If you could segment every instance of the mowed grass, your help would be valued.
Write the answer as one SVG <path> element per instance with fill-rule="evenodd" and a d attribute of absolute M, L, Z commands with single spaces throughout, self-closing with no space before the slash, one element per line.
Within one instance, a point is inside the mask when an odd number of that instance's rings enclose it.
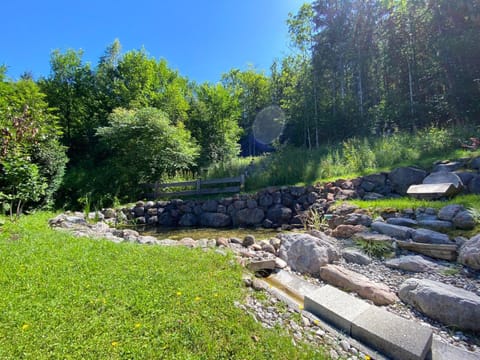
<path fill-rule="evenodd" d="M 194 249 L 144 246 L 78 238 L 48 228 L 47 221 L 53 214 L 40 213 L 22 218 L 16 223 L 6 222 L 0 229 L 0 359 L 276 359 L 323 359 L 322 351 L 302 344 L 294 346 L 284 329 L 266 330 L 250 316 L 234 305 L 235 301 L 244 301 L 246 294 L 241 280 L 242 270 L 230 255 L 226 257 L 214 252 Z"/>

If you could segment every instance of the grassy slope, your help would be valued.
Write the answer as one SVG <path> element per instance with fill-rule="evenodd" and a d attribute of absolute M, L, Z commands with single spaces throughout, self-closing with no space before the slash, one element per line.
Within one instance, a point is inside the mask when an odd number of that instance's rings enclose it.
<path fill-rule="evenodd" d="M 151 247 L 74 238 L 67 234 L 50 230 L 45 223 L 52 214 L 40 213 L 33 216 L 23 217 L 17 224 L 7 223 L 0 228 L 0 325 L 0 359 L 82 358 L 93 359 L 133 358 L 138 359 L 305 359 L 324 358 L 318 351 L 302 346 L 294 346 L 282 330 L 266 330 L 232 303 L 245 297 L 241 279 L 241 268 L 229 257 L 224 257 L 214 252 L 179 248 Z"/>

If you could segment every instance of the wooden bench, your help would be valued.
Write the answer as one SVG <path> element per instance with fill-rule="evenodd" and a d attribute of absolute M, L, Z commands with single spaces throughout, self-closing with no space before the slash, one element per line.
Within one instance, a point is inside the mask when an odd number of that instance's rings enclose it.
<path fill-rule="evenodd" d="M 244 175 L 230 178 L 215 179 L 203 180 L 199 179 L 192 181 L 165 183 L 156 182 L 153 184 L 144 184 L 145 188 L 153 189 L 153 193 L 149 193 L 145 194 L 146 198 L 153 199 L 169 196 L 180 196 L 203 195 L 229 193 L 238 193 L 243 189 L 245 181 Z M 191 188 L 193 189 L 174 191 L 168 191 L 172 188 Z M 221 186 L 211 187 L 213 185 L 219 185 Z"/>

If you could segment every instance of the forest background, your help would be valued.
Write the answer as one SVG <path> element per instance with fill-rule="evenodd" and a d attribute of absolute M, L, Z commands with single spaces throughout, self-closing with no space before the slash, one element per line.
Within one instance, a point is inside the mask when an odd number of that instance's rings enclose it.
<path fill-rule="evenodd" d="M 95 66 L 85 63 L 81 50 L 53 51 L 49 76 L 35 79 L 27 72 L 17 81 L 8 79 L 4 65 L 0 72 L 0 200 L 5 210 L 21 211 L 24 207 L 79 207 L 88 200 L 103 206 L 134 200 L 143 192 L 140 184 L 160 180 L 200 176 L 213 167 L 227 163 L 240 156 L 251 158 L 267 150 L 281 153 L 310 152 L 358 142 L 404 134 L 428 134 L 431 129 L 461 128 L 470 130 L 473 137 L 480 122 L 480 0 L 320 0 L 305 5 L 287 19 L 293 49 L 291 54 L 273 62 L 268 72 L 251 67 L 246 70 L 232 69 L 223 75 L 220 82 L 198 84 L 169 67 L 167 60 L 152 58 L 145 49 L 122 52 L 120 41 L 116 40 L 107 47 Z M 281 108 L 285 115 L 283 134 L 272 144 L 262 144 L 254 136 L 254 121 L 260 111 L 273 105 Z"/>

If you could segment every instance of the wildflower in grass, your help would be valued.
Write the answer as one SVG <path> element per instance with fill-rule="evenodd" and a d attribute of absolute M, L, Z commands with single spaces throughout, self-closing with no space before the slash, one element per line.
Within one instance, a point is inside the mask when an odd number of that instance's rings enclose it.
<path fill-rule="evenodd" d="M 29 324 L 26 324 L 22 325 L 22 330 L 25 331 L 29 329 L 30 327 L 30 325 Z"/>
<path fill-rule="evenodd" d="M 181 291 L 177 291 L 176 294 L 177 296 L 181 296 L 182 294 L 182 292 Z"/>
<path fill-rule="evenodd" d="M 139 323 L 137 323 L 133 326 L 137 329 L 141 327 L 141 324 Z"/>
<path fill-rule="evenodd" d="M 196 301 L 200 301 L 201 299 L 201 297 L 197 296 L 197 298 L 196 296 L 194 300 Z"/>
<path fill-rule="evenodd" d="M 116 341 L 112 341 L 111 344 L 112 347 L 117 347 L 119 344 L 120 343 Z"/>
<path fill-rule="evenodd" d="M 371 357 L 369 355 L 365 355 L 365 360 L 371 360 Z"/>

